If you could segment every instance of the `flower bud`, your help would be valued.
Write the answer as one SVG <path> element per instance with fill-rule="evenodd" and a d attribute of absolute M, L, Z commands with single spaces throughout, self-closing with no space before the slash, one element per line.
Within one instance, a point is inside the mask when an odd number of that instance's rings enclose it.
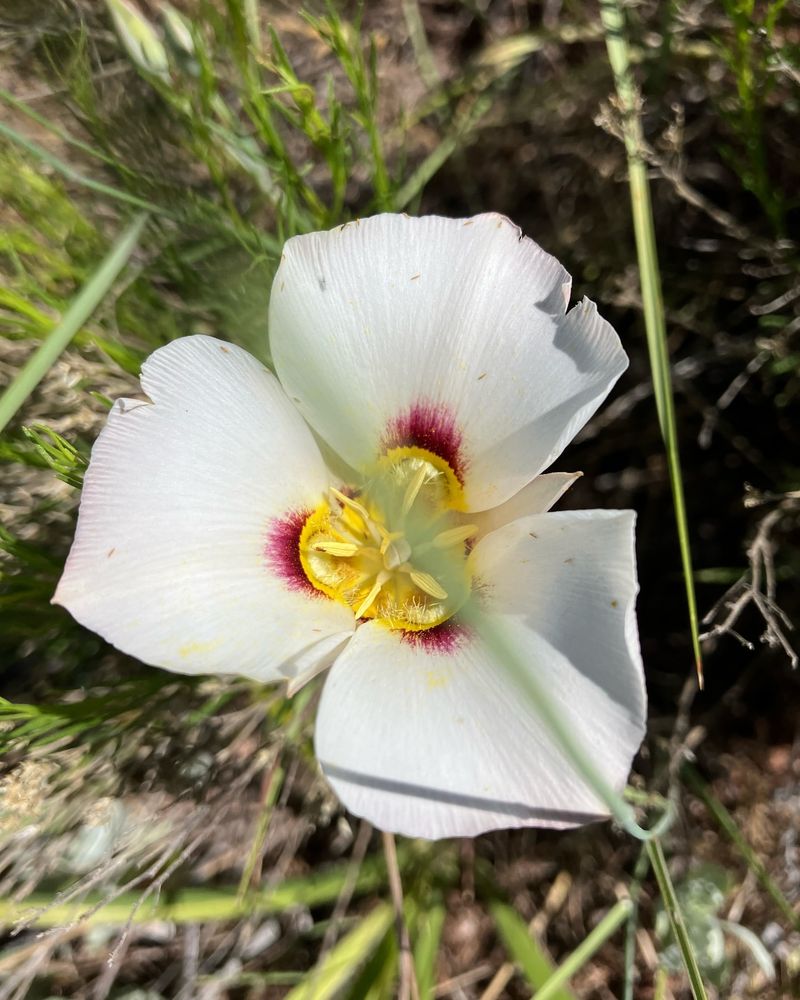
<path fill-rule="evenodd" d="M 118 34 L 128 54 L 135 64 L 143 70 L 164 80 L 169 78 L 169 65 L 166 51 L 158 34 L 152 25 L 144 17 L 140 11 L 127 0 L 105 0 Z"/>

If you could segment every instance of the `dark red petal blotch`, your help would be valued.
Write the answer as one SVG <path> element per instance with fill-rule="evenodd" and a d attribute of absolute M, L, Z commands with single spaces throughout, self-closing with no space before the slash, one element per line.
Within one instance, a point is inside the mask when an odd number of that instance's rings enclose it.
<path fill-rule="evenodd" d="M 453 652 L 472 636 L 468 627 L 456 619 L 451 618 L 440 624 L 424 630 L 414 631 L 403 631 L 401 637 L 403 641 L 425 652 L 433 654 L 449 654 Z"/>
<path fill-rule="evenodd" d="M 272 520 L 268 528 L 264 552 L 265 559 L 268 567 L 286 583 L 291 590 L 301 591 L 317 597 L 322 595 L 309 581 L 304 571 L 300 557 L 300 537 L 311 510 L 296 510 L 290 512 L 282 518 Z"/>
<path fill-rule="evenodd" d="M 466 464 L 462 450 L 462 435 L 453 416 L 443 404 L 421 401 L 413 405 L 389 422 L 382 440 L 384 452 L 396 447 L 415 446 L 429 451 L 446 461 L 463 486 Z"/>

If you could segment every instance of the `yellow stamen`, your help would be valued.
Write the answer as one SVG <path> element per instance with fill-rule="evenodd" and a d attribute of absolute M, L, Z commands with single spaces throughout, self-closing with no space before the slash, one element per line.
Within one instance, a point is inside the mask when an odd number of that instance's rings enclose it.
<path fill-rule="evenodd" d="M 458 523 L 456 511 L 463 509 L 463 490 L 447 462 L 415 445 L 387 451 L 362 484 L 356 499 L 339 489 L 329 488 L 327 501 L 309 516 L 299 538 L 299 556 L 307 578 L 317 589 L 348 607 L 358 619 L 370 618 L 390 628 L 419 631 L 435 627 L 455 615 L 469 597 L 472 585 L 465 542 L 477 533 L 478 525 Z"/>
<path fill-rule="evenodd" d="M 350 557 L 355 555 L 360 551 L 360 546 L 354 543 L 322 540 L 313 542 L 310 546 L 312 550 L 339 557 Z"/>
<path fill-rule="evenodd" d="M 378 596 L 384 584 L 388 578 L 388 574 L 381 573 L 376 579 L 374 584 L 367 596 L 355 612 L 355 618 L 361 618 L 368 611 Z"/>
<path fill-rule="evenodd" d="M 412 582 L 421 590 L 433 598 L 440 600 L 446 600 L 449 595 L 429 573 L 409 568 L 409 574 Z"/>
<path fill-rule="evenodd" d="M 335 498 L 342 504 L 348 507 L 357 513 L 361 517 L 365 524 L 369 523 L 371 519 L 369 514 L 365 507 L 352 498 L 341 492 L 334 487 L 330 487 L 330 491 Z"/>
<path fill-rule="evenodd" d="M 402 513 L 404 517 L 411 509 L 426 478 L 428 470 L 426 469 L 425 465 L 421 465 L 406 489 L 402 505 Z"/>
<path fill-rule="evenodd" d="M 476 534 L 479 529 L 477 524 L 469 524 L 468 525 L 458 526 L 441 532 L 432 539 L 427 545 L 418 547 L 418 551 L 423 551 L 430 547 L 438 549 L 444 549 L 449 548 L 455 545 L 461 544 L 471 537 Z"/>

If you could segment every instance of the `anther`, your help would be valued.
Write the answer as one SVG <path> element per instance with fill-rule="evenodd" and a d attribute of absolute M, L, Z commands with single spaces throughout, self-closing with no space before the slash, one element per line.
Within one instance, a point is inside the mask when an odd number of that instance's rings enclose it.
<path fill-rule="evenodd" d="M 370 515 L 364 506 L 333 487 L 330 487 L 330 492 L 340 503 L 356 512 L 362 519 L 366 526 L 371 520 Z"/>
<path fill-rule="evenodd" d="M 354 511 L 362 520 L 366 529 L 376 543 L 380 543 L 381 538 L 376 525 L 372 519 L 367 509 L 361 504 L 340 491 L 333 487 L 329 487 L 331 494 L 343 505 Z"/>
<path fill-rule="evenodd" d="M 433 548 L 444 549 L 464 542 L 471 537 L 476 534 L 479 529 L 477 524 L 468 524 L 467 525 L 459 526 L 443 531 L 436 535 L 432 541 Z"/>
<path fill-rule="evenodd" d="M 384 573 L 380 573 L 368 594 L 355 613 L 355 618 L 361 618 L 370 608 L 378 596 L 384 584 L 388 579 L 388 574 Z"/>
<path fill-rule="evenodd" d="M 312 543 L 310 547 L 313 551 L 321 552 L 338 557 L 350 557 L 356 555 L 360 547 L 355 543 L 321 540 Z"/>
<path fill-rule="evenodd" d="M 458 526 L 441 532 L 428 542 L 427 541 L 415 547 L 416 554 L 421 554 L 433 548 L 440 549 L 445 549 L 464 542 L 469 538 L 476 534 L 479 529 L 477 525 L 473 524 Z"/>
<path fill-rule="evenodd" d="M 411 509 L 427 476 L 427 469 L 423 464 L 417 471 L 414 477 L 408 485 L 405 492 L 402 505 L 402 514 L 406 515 Z"/>
<path fill-rule="evenodd" d="M 410 569 L 409 574 L 412 581 L 418 588 L 433 598 L 440 600 L 444 600 L 448 597 L 447 593 L 431 575 L 423 571 Z"/>

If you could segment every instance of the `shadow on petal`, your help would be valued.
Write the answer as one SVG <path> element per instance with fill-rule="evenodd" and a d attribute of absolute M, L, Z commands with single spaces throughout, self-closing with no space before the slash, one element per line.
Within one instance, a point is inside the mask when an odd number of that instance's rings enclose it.
<path fill-rule="evenodd" d="M 556 826 L 576 826 L 606 820 L 607 814 L 534 807 L 522 802 L 506 801 L 484 797 L 464 794 L 376 776 L 354 771 L 321 761 L 321 765 L 327 777 L 333 781 L 346 782 L 363 788 L 475 810 L 479 810 L 531 822 L 539 821 Z"/>

